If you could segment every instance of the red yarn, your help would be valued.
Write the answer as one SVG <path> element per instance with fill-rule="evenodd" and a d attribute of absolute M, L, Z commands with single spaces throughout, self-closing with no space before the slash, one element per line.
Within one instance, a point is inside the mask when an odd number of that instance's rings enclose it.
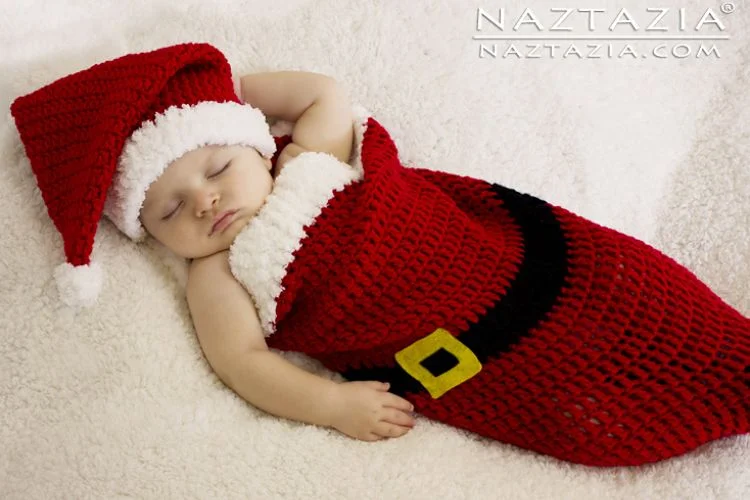
<path fill-rule="evenodd" d="M 234 93 L 231 68 L 225 57 L 217 48 L 205 43 L 184 43 L 141 53 L 130 53 L 109 61 L 102 62 L 59 79 L 15 100 L 10 107 L 50 217 L 63 238 L 67 262 L 75 267 L 90 264 L 95 236 L 122 149 L 131 134 L 169 108 L 193 105 L 203 101 L 240 102 Z"/>
<path fill-rule="evenodd" d="M 723 301 L 685 267 L 648 244 L 530 196 L 479 179 L 401 165 L 394 143 L 378 122 L 370 118 L 362 146 L 363 180 L 336 192 L 310 227 L 286 273 L 277 303 L 276 332 L 267 339 L 270 347 L 304 352 L 350 380 L 380 380 L 390 382 L 392 391 L 409 399 L 421 415 L 494 439 L 572 462 L 596 466 L 640 465 L 680 455 L 717 438 L 750 432 L 750 321 Z M 396 353 L 441 327 L 470 347 L 483 364 L 479 373 L 435 399 L 393 359 Z M 443 352 L 429 361 L 437 371 L 446 371 L 456 362 Z"/>

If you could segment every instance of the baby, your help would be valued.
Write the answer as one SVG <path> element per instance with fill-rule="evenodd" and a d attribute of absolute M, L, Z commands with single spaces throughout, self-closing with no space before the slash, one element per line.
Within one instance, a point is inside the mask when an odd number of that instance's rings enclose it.
<path fill-rule="evenodd" d="M 649 245 L 538 198 L 486 180 L 403 164 L 389 132 L 329 76 L 291 71 L 253 74 L 235 80 L 225 56 L 209 44 L 181 44 L 91 67 L 15 100 L 11 109 L 49 213 L 63 237 L 67 262 L 54 270 L 61 297 L 69 306 L 93 302 L 102 278 L 91 255 L 94 235 L 102 213 L 135 242 L 149 234 L 189 263 L 186 298 L 201 347 L 219 378 L 251 404 L 278 416 L 334 428 L 351 437 L 370 441 L 405 435 L 414 424 L 412 412 L 505 443 L 593 467 L 641 465 L 677 456 L 715 439 L 750 432 L 750 319 L 733 309 L 683 265 Z M 306 353 L 348 381 L 341 384 L 306 372 L 269 349 Z M 295 122 L 292 136 L 272 137 L 266 118 Z"/>
<path fill-rule="evenodd" d="M 140 219 L 149 234 L 179 256 L 190 259 L 186 297 L 201 347 L 213 369 L 224 383 L 253 405 L 277 416 L 334 428 L 351 437 L 369 441 L 404 435 L 415 425 L 412 403 L 388 391 L 388 385 L 377 381 L 338 383 L 306 372 L 269 349 L 264 339 L 252 298 L 231 273 L 228 261 L 229 248 L 235 238 L 257 213 L 274 187 L 274 179 L 288 161 L 304 151 L 326 152 L 347 163 L 352 153 L 353 132 L 351 104 L 344 88 L 331 78 L 320 74 L 300 71 L 282 71 L 247 75 L 241 78 L 241 99 L 263 112 L 267 117 L 295 123 L 291 142 L 281 151 L 274 170 L 270 160 L 251 147 L 209 145 L 191 151 L 169 165 L 160 177 L 148 188 Z"/>

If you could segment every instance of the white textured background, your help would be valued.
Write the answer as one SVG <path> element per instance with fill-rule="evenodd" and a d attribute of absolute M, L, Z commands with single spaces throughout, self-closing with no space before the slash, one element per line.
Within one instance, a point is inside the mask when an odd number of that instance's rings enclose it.
<path fill-rule="evenodd" d="M 736 0 L 736 12 L 721 16 L 731 40 L 716 42 L 721 58 L 687 59 L 480 59 L 474 35 L 477 6 L 492 12 L 505 6 L 511 19 L 527 7 L 551 21 L 550 7 L 607 7 L 606 24 L 625 6 L 644 27 L 653 16 L 644 9 L 662 5 L 637 0 L 573 2 L 507 0 L 503 2 L 291 1 L 26 1 L 1 0 L 0 25 L 0 103 L 7 114 L 0 132 L 0 433 L 0 499 L 93 498 L 566 498 L 740 499 L 750 497 L 750 437 L 727 438 L 670 461 L 633 469 L 594 469 L 568 464 L 503 444 L 483 440 L 423 418 L 405 438 L 374 443 L 354 441 L 339 433 L 276 418 L 251 407 L 219 382 L 204 359 L 174 278 L 150 246 L 136 247 L 103 220 L 94 252 L 108 267 L 100 308 L 74 315 L 58 302 L 51 269 L 63 260 L 62 243 L 48 217 L 8 110 L 13 99 L 64 75 L 121 55 L 188 41 L 210 42 L 225 52 L 236 72 L 295 69 L 326 73 L 338 79 L 391 133 L 405 163 L 485 178 L 560 204 L 594 221 L 638 237 L 689 267 L 723 298 L 748 316 L 750 309 L 750 4 Z M 721 3 L 684 0 L 675 4 L 664 24 L 676 28 L 676 7 L 686 8 L 689 29 L 708 6 L 718 10 Z M 288 354 L 293 361 L 326 376 L 334 376 L 306 358 Z M 579 17 L 577 33 L 586 33 Z"/>

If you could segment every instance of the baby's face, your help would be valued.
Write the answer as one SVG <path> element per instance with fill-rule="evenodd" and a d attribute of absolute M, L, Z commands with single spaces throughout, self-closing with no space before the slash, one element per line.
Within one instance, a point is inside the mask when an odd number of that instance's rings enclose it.
<path fill-rule="evenodd" d="M 211 145 L 192 150 L 170 164 L 160 177 L 149 186 L 139 218 L 145 228 L 152 236 L 182 258 L 200 258 L 228 249 L 236 236 L 255 215 L 272 189 L 271 160 L 263 157 L 253 148 L 241 146 L 221 146 Z M 212 229 L 216 217 L 227 211 L 236 211 L 230 224 L 214 233 Z"/>

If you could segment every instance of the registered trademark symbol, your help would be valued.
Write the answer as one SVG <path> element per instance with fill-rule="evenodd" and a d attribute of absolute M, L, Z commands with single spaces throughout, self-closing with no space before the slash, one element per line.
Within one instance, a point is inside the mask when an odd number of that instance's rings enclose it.
<path fill-rule="evenodd" d="M 736 7 L 734 3 L 732 2 L 726 2 L 721 5 L 720 10 L 725 14 L 729 14 L 735 11 Z"/>

